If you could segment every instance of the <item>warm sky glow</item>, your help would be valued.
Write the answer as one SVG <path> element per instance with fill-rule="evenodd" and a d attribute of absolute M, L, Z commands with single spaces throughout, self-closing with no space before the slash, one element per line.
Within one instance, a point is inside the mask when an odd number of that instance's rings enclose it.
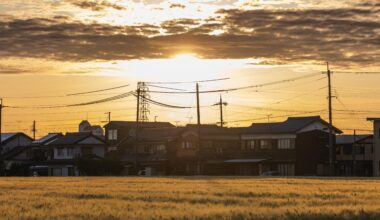
<path fill-rule="evenodd" d="M 311 115 L 320 114 L 326 119 L 327 112 L 315 112 L 327 109 L 326 80 L 321 72 L 326 70 L 325 61 L 329 61 L 334 71 L 380 71 L 380 23 L 380 6 L 377 1 L 359 1 L 275 0 L 209 0 L 205 1 L 157 0 L 2 0 L 0 6 L 0 97 L 4 98 L 5 105 L 25 107 L 26 108 L 4 108 L 5 131 L 23 131 L 30 134 L 30 126 L 35 119 L 39 129 L 38 135 L 56 131 L 75 131 L 80 120 L 88 118 L 93 124 L 104 124 L 106 112 L 111 111 L 114 120 L 135 120 L 135 99 L 131 97 L 109 103 L 79 107 L 46 109 L 30 108 L 34 106 L 72 104 L 102 99 L 135 89 L 137 81 L 192 81 L 219 78 L 229 78 L 229 80 L 201 84 L 201 90 L 209 90 L 254 85 L 316 73 L 314 77 L 272 86 L 222 93 L 224 100 L 229 103 L 225 110 L 225 116 L 230 126 L 240 126 L 258 122 L 272 121 L 282 121 L 289 115 Z M 339 98 L 334 99 L 334 123 L 340 128 L 371 129 L 370 124 L 364 119 L 368 116 L 380 116 L 378 83 L 380 79 L 379 74 L 354 74 L 336 73 L 333 77 L 333 94 Z M 181 124 L 196 121 L 195 109 L 180 110 L 151 106 L 151 120 L 158 115 L 158 120 Z M 202 112 L 202 123 L 215 123 L 219 121 L 218 108 L 209 106 L 218 101 L 219 94 L 201 94 Z M 159 101 L 182 106 L 195 106 L 194 94 L 152 94 L 151 98 Z M 70 93 L 120 86 L 127 84 L 131 86 L 122 89 L 75 97 L 65 96 Z M 188 91 L 194 91 L 194 84 L 177 84 L 168 86 Z M 166 90 L 156 88 L 150 90 Z"/>

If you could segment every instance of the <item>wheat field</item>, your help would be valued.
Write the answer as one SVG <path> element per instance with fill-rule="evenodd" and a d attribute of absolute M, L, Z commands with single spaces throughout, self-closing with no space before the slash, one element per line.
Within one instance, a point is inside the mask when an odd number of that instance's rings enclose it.
<path fill-rule="evenodd" d="M 306 178 L 286 178 L 202 177 L 153 178 L 113 177 L 33 178 L 14 178 L 2 177 L 0 181 L 0 219 L 380 219 L 380 180 L 372 179 L 328 179 Z"/>

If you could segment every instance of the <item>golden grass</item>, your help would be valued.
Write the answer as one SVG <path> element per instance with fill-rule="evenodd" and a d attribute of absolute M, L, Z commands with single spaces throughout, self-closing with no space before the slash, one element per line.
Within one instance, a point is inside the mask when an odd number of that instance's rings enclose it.
<path fill-rule="evenodd" d="M 92 177 L 54 178 L 7 178 L 0 178 L 0 219 L 380 219 L 380 180 L 372 179 L 328 179 L 306 178 L 228 178 L 218 177 L 160 178 Z"/>

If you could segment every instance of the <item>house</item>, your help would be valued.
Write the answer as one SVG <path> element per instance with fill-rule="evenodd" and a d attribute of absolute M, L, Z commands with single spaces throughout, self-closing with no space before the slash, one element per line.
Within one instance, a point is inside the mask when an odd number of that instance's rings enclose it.
<path fill-rule="evenodd" d="M 95 135 L 91 132 L 75 132 L 73 133 L 67 133 L 64 135 L 47 144 L 51 150 L 51 154 L 48 160 L 44 163 L 48 168 L 48 172 L 49 176 L 73 176 L 84 175 L 87 173 L 81 172 L 78 166 L 78 161 L 82 158 L 100 159 L 104 157 L 105 151 L 105 143 L 103 139 Z"/>
<path fill-rule="evenodd" d="M 329 142 L 328 123 L 318 116 L 311 117 L 290 117 L 286 121 L 274 123 L 255 123 L 248 127 L 236 128 L 227 128 L 214 125 L 199 125 L 190 124 L 183 127 L 176 127 L 168 123 L 143 122 L 136 133 L 136 124 L 132 122 L 111 122 L 105 126 L 108 146 L 108 156 L 122 159 L 128 171 L 124 174 L 132 174 L 142 170 L 152 175 L 258 175 L 270 172 L 276 172 L 283 176 L 302 175 L 327 175 L 329 170 Z M 341 133 L 340 129 L 334 128 L 333 135 Z"/>
<path fill-rule="evenodd" d="M 162 164 L 166 157 L 166 145 L 165 147 L 159 146 L 155 151 L 154 148 L 162 143 L 166 144 L 166 140 L 167 136 L 165 135 L 166 129 L 171 130 L 175 130 L 176 127 L 172 124 L 168 122 L 138 122 L 138 132 L 136 132 L 137 124 L 133 121 L 112 121 L 105 125 L 107 149 L 107 157 L 122 161 L 125 167 L 124 175 L 136 173 L 140 170 L 148 170 L 149 173 L 166 174 L 166 166 Z M 160 154 L 159 156 L 152 156 L 153 152 Z M 136 141 L 136 135 L 139 140 L 141 139 L 145 141 Z M 153 160 L 161 160 L 160 164 Z M 165 148 L 165 149 L 158 149 L 160 148 Z M 156 159 L 152 158 L 156 157 Z"/>
<path fill-rule="evenodd" d="M 95 135 L 101 137 L 105 136 L 104 135 L 104 131 L 103 128 L 99 125 L 91 125 L 87 120 L 83 120 L 79 125 L 79 132 L 91 132 Z"/>
<path fill-rule="evenodd" d="M 242 141 L 241 150 L 241 157 L 237 158 L 231 162 L 236 163 L 239 175 L 257 175 L 272 171 L 277 171 L 281 175 L 289 176 L 298 175 L 307 175 L 311 176 L 318 175 L 327 175 L 329 168 L 329 150 L 328 146 L 329 140 L 328 127 L 328 123 L 318 116 L 313 116 L 309 117 L 289 117 L 286 121 L 274 123 L 255 123 L 246 129 L 242 129 L 241 137 Z M 342 133 L 339 129 L 334 128 L 334 134 Z"/>
<path fill-rule="evenodd" d="M 373 176 L 378 177 L 380 176 L 380 118 L 367 118 L 368 121 L 372 121 L 373 125 L 373 140 L 372 138 L 373 146 Z"/>
<path fill-rule="evenodd" d="M 0 150 L 2 159 L 4 163 L 5 173 L 7 175 L 21 175 L 19 176 L 27 175 L 27 169 L 29 165 L 33 159 L 32 149 L 30 146 L 32 142 L 32 138 L 23 133 L 17 132 L 19 133 L 1 133 L 1 141 L 2 139 Z"/>
<path fill-rule="evenodd" d="M 174 162 L 173 173 L 176 175 L 234 175 L 233 167 L 226 163 L 239 149 L 240 143 L 240 130 L 236 129 L 220 127 L 216 125 L 201 125 L 189 124 L 182 128 L 179 134 L 176 144 L 176 156 Z"/>
<path fill-rule="evenodd" d="M 23 147 L 28 146 L 32 143 L 33 139 L 27 135 L 23 133 L 19 132 L 15 133 L 4 133 L 0 134 L 1 136 L 1 140 L 0 153 L 3 154 L 7 153 L 14 149 L 18 147 Z"/>
<path fill-rule="evenodd" d="M 361 135 L 340 135 L 336 136 L 336 151 L 337 171 L 337 175 L 342 176 L 373 176 L 373 140 L 374 136 L 371 134 L 363 134 Z"/>

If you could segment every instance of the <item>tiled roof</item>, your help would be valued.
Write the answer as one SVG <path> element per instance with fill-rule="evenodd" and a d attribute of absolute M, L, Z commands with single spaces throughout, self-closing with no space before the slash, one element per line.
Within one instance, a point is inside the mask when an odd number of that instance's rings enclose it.
<path fill-rule="evenodd" d="M 104 140 L 99 139 L 100 138 L 95 136 L 90 132 L 74 132 L 72 133 L 67 133 L 63 136 L 59 138 L 48 145 L 68 145 L 75 144 L 91 136 L 96 138 L 102 141 Z"/>
<path fill-rule="evenodd" d="M 1 136 L 1 141 L 3 144 L 7 142 L 8 141 L 9 141 L 17 136 L 24 136 L 29 139 L 32 140 L 32 138 L 31 138 L 27 135 L 21 132 L 16 132 L 18 133 L 2 133 L 0 134 Z"/>
<path fill-rule="evenodd" d="M 59 137 L 63 136 L 62 133 L 50 133 L 45 136 L 43 136 L 43 137 L 32 142 L 34 144 L 38 144 L 40 145 L 49 143 L 49 142 L 54 140 Z"/>
<path fill-rule="evenodd" d="M 314 122 L 320 121 L 322 123 L 327 125 L 327 122 L 326 122 L 319 117 L 321 116 L 309 116 L 307 117 L 289 117 L 286 121 L 282 122 L 272 123 L 254 123 L 249 127 L 245 129 L 243 129 L 243 132 L 256 133 L 295 133 L 306 127 Z M 340 130 L 335 128 L 335 130 L 340 134 Z"/>

